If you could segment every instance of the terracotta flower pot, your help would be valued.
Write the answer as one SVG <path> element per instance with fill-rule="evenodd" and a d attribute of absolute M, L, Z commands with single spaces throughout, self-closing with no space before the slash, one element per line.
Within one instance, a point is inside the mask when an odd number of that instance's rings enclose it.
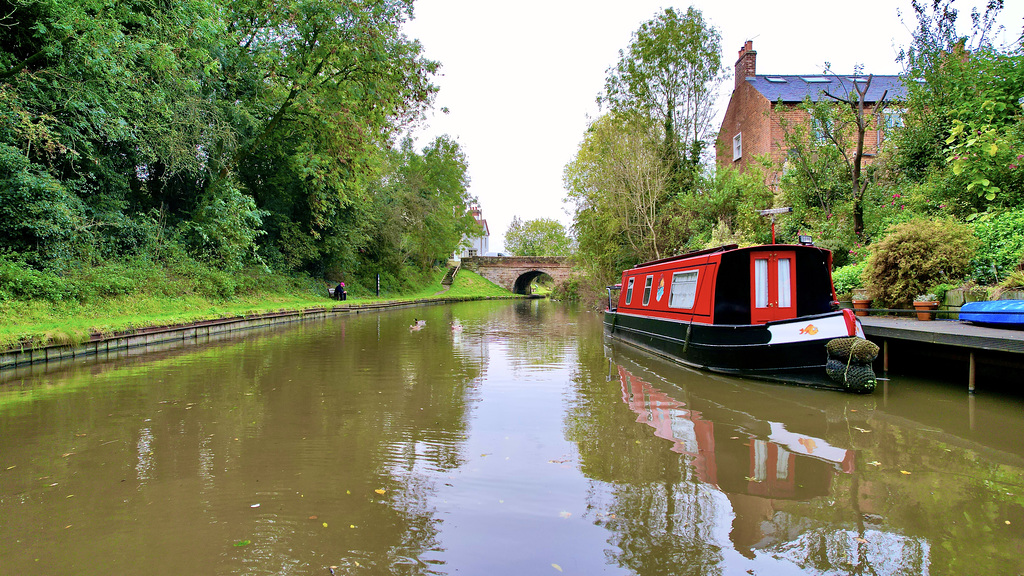
<path fill-rule="evenodd" d="M 863 300 L 856 299 L 852 300 L 855 311 L 855 315 L 860 316 L 868 316 L 868 312 L 866 311 L 870 306 L 870 300 Z"/>
<path fill-rule="evenodd" d="M 937 310 L 939 303 L 936 301 L 916 301 L 912 304 L 917 311 L 917 319 L 923 321 L 932 320 L 934 316 L 932 311 Z"/>

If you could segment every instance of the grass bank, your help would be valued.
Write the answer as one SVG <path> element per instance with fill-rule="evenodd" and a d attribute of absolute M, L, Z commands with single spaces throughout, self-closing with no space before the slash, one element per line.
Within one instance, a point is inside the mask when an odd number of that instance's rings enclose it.
<path fill-rule="evenodd" d="M 467 270 L 460 271 L 451 287 L 447 291 L 440 285 L 447 269 L 437 268 L 414 287 L 402 293 L 378 296 L 350 292 L 347 302 L 338 302 L 328 298 L 326 285 L 306 279 L 284 278 L 255 278 L 251 275 L 238 279 L 252 287 L 229 298 L 221 298 L 183 289 L 177 296 L 165 286 L 158 290 L 111 295 L 98 298 L 54 300 L 50 299 L 0 299 L 0 349 L 8 349 L 27 342 L 34 345 L 79 343 L 88 340 L 93 333 L 110 334 L 143 327 L 175 325 L 218 318 L 321 307 L 350 306 L 373 303 L 411 301 L 435 297 L 466 298 L 493 298 L 514 297 L 512 293 Z"/>

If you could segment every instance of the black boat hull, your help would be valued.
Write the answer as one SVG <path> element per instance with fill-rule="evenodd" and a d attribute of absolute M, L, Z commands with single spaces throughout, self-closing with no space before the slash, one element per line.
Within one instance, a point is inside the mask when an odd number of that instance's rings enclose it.
<path fill-rule="evenodd" d="M 828 340 L 850 336 L 842 312 L 836 312 L 759 325 L 715 325 L 606 311 L 604 321 L 606 332 L 612 337 L 691 367 L 726 374 L 800 385 L 842 390 L 848 389 L 830 378 L 826 372 Z"/>

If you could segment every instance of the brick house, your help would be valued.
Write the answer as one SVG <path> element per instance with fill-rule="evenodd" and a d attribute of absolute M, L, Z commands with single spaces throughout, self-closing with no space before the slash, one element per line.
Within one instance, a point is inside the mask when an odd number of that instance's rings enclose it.
<path fill-rule="evenodd" d="M 798 107 L 807 98 L 814 102 L 824 99 L 831 100 L 826 93 L 848 99 L 847 95 L 854 90 L 855 83 L 867 81 L 867 76 L 851 76 L 814 74 L 794 75 L 756 75 L 756 54 L 751 41 L 745 41 L 735 65 L 735 85 L 717 138 L 716 157 L 718 167 L 732 166 L 742 171 L 759 156 L 767 154 L 778 164 L 782 163 L 789 152 L 785 144 L 781 119 L 785 118 L 791 123 L 810 122 L 809 115 Z M 865 152 L 869 160 L 881 146 L 884 135 L 876 126 L 891 126 L 900 121 L 898 102 L 905 98 L 906 90 L 898 76 L 874 75 L 865 98 L 865 103 L 873 114 L 878 114 L 880 122 L 872 123 L 865 135 Z M 884 93 L 886 103 L 881 111 L 874 110 Z M 775 184 L 780 174 L 769 175 L 769 183 Z"/>

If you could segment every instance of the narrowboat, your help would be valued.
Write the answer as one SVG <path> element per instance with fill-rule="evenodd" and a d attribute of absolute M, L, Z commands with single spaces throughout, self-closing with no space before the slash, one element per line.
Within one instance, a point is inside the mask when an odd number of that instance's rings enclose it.
<path fill-rule="evenodd" d="M 609 303 L 604 315 L 605 330 L 610 336 L 695 368 L 757 379 L 865 393 L 872 392 L 877 381 L 871 365 L 879 348 L 864 338 L 863 330 L 852 310 L 840 310 L 831 277 L 832 252 L 809 244 L 773 244 L 740 248 L 733 244 L 649 262 L 623 272 L 621 284 L 609 288 Z"/>

